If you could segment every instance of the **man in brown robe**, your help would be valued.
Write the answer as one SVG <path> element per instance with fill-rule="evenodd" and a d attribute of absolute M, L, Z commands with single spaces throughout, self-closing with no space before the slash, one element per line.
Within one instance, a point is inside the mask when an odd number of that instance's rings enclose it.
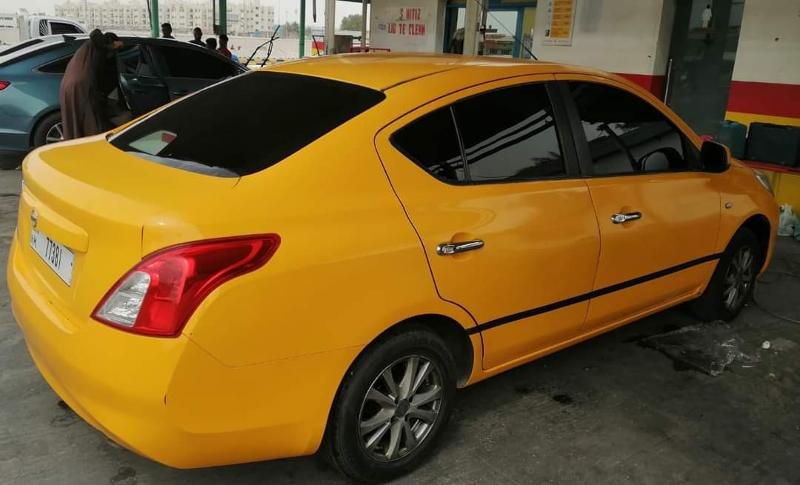
<path fill-rule="evenodd" d="M 90 33 L 90 37 L 76 52 L 68 64 L 61 84 L 59 96 L 62 118 L 64 140 L 71 139 L 98 134 L 113 128 L 106 111 L 107 97 L 115 82 L 109 78 L 116 77 L 113 66 L 108 57 L 115 50 L 121 47 L 122 43 L 114 33 L 103 34 L 100 30 L 96 29 Z"/>

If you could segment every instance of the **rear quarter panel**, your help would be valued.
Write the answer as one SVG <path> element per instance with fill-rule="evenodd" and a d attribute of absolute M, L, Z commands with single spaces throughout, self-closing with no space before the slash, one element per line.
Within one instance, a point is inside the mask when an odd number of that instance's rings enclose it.
<path fill-rule="evenodd" d="M 0 79 L 11 81 L 11 85 L 0 93 L 0 148 L 5 148 L 7 143 L 14 143 L 14 149 L 31 149 L 31 134 L 36 124 L 43 116 L 59 110 L 59 92 L 62 74 L 54 73 L 43 73 L 36 70 L 37 67 L 75 52 L 70 46 L 45 52 L 5 66 L 0 67 Z"/>
<path fill-rule="evenodd" d="M 212 294 L 198 310 L 183 332 L 226 365 L 239 366 L 346 348 L 363 347 L 393 325 L 416 315 L 443 314 L 468 327 L 475 324 L 463 310 L 438 298 L 420 242 L 393 191 L 375 151 L 372 138 L 387 115 L 381 104 L 324 136 L 283 161 L 259 173 L 243 177 L 227 201 L 218 201 L 217 206 L 192 215 L 194 226 L 204 226 L 202 237 L 227 234 L 278 233 L 282 243 L 270 261 L 262 269 L 231 281 Z M 174 233 L 154 225 L 145 227 L 145 251 L 171 244 Z M 203 221 L 216 221 L 212 227 Z"/>

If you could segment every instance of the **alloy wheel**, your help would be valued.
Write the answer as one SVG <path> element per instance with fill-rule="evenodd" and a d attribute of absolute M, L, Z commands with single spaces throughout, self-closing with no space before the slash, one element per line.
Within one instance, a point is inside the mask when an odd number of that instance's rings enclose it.
<path fill-rule="evenodd" d="M 421 445 L 428 437 L 436 422 L 442 407 L 443 392 L 442 373 L 437 364 L 419 355 L 412 355 L 397 360 L 388 366 L 375 378 L 363 399 L 358 419 L 360 442 L 369 455 L 375 460 L 384 462 L 397 460 L 406 456 Z"/>
<path fill-rule="evenodd" d="M 728 310 L 733 311 L 741 305 L 748 294 L 753 283 L 755 271 L 754 266 L 755 259 L 753 249 L 748 246 L 742 246 L 736 252 L 730 262 L 725 276 L 723 293 L 724 305 Z"/>
<path fill-rule="evenodd" d="M 52 126 L 48 130 L 45 135 L 45 143 L 48 144 L 63 141 L 63 127 L 62 122 L 59 121 Z"/>

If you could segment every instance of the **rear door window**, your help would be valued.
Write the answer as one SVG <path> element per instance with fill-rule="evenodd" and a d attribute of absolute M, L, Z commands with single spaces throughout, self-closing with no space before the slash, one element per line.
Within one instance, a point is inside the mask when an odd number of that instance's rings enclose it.
<path fill-rule="evenodd" d="M 489 183 L 534 180 L 565 176 L 566 170 L 552 108 L 545 84 L 533 83 L 494 90 L 467 98 L 423 116 L 395 132 L 391 138 L 393 145 L 407 157 L 436 177 L 446 182 Z"/>
<path fill-rule="evenodd" d="M 465 182 L 464 168 L 457 134 L 450 107 L 444 107 L 425 115 L 405 126 L 392 135 L 391 140 L 394 146 L 410 159 L 436 177 L 448 182 Z"/>
<path fill-rule="evenodd" d="M 500 89 L 466 99 L 455 104 L 454 111 L 457 125 L 463 141 L 468 175 L 471 181 L 476 183 L 530 180 L 562 176 L 566 174 L 554 117 L 548 95 L 544 84 L 538 83 Z"/>
<path fill-rule="evenodd" d="M 155 48 L 160 52 L 165 65 L 167 77 L 210 79 L 220 79 L 237 74 L 235 66 L 213 54 L 211 50 L 205 51 L 187 47 L 159 46 Z"/>
<path fill-rule="evenodd" d="M 124 130 L 111 140 L 112 146 L 155 162 L 195 172 L 226 177 L 244 176 L 270 167 L 384 99 L 383 93 L 357 85 L 303 75 L 259 71 L 236 77 L 196 93 Z"/>

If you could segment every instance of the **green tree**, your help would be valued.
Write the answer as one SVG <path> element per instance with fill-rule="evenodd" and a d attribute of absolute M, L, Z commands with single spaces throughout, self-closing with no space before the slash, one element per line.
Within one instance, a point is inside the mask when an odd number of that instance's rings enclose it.
<path fill-rule="evenodd" d="M 360 14 L 352 14 L 354 15 L 349 15 L 343 18 L 341 22 L 340 30 L 361 31 L 362 17 Z"/>

